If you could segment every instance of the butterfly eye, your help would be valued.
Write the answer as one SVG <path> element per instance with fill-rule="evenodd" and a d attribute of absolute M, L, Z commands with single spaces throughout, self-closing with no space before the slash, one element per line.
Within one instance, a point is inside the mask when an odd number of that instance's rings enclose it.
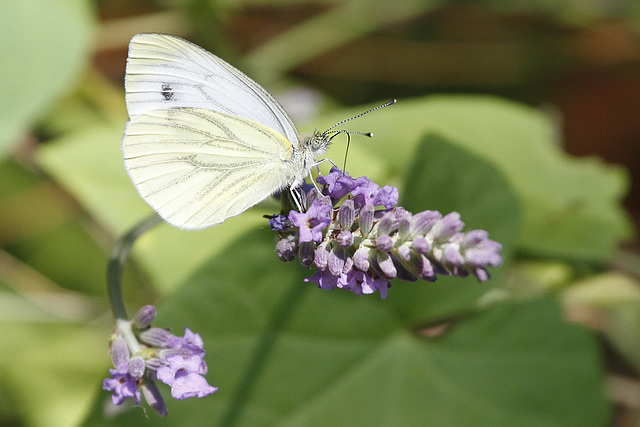
<path fill-rule="evenodd" d="M 316 135 L 315 134 L 312 140 L 312 148 L 315 149 L 319 149 L 328 145 L 330 138 L 328 138 L 326 134 L 322 133 L 320 133 Z"/>

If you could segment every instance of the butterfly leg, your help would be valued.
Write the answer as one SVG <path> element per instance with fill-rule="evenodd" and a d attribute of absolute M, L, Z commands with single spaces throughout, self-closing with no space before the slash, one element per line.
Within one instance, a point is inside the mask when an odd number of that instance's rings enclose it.
<path fill-rule="evenodd" d="M 321 176 L 319 165 L 325 162 L 329 162 L 330 163 L 335 167 L 339 169 L 339 167 L 329 158 L 324 158 L 314 163 L 309 170 L 309 177 L 315 188 L 318 192 L 320 194 L 322 193 L 321 192 L 311 174 L 311 168 L 315 167 L 319 176 Z"/>
<path fill-rule="evenodd" d="M 339 169 L 339 167 L 329 158 L 324 158 L 322 159 L 317 161 L 311 166 L 314 167 L 318 170 L 318 174 L 319 172 L 319 165 L 325 162 L 329 162 L 330 163 L 335 167 Z"/>
<path fill-rule="evenodd" d="M 302 203 L 302 197 L 301 192 L 298 191 L 298 187 L 290 187 L 289 189 L 293 200 L 299 212 L 303 212 Z"/>

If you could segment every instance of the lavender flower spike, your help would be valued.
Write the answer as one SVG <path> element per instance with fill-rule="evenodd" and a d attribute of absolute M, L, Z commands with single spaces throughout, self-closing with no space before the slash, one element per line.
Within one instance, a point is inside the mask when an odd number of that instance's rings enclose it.
<path fill-rule="evenodd" d="M 317 272 L 304 280 L 314 282 L 322 289 L 346 289 L 358 295 L 371 294 L 377 290 L 382 298 L 386 297 L 392 279 L 396 278 L 407 281 L 423 280 L 434 281 L 439 273 L 464 277 L 472 274 L 481 282 L 489 279 L 488 267 L 497 267 L 502 264 L 501 245 L 490 239 L 485 230 L 462 231 L 465 225 L 456 211 L 444 216 L 436 211 L 424 211 L 414 215 L 398 205 L 398 190 L 390 186 L 381 187 L 366 177 L 353 178 L 334 166 L 328 175 L 316 178 L 321 190 L 319 195 L 313 186 L 303 186 L 302 198 L 311 201 L 305 213 L 292 210 L 287 214 L 274 215 L 270 222 L 272 229 L 277 232 L 276 252 L 282 261 L 288 262 L 298 257 L 306 268 L 315 266 Z"/>
<path fill-rule="evenodd" d="M 120 405 L 129 397 L 135 397 L 136 407 L 139 403 L 142 390 L 147 401 L 156 412 L 162 416 L 167 414 L 166 406 L 157 388 L 156 381 L 159 380 L 171 386 L 171 393 L 174 398 L 181 400 L 191 397 L 203 397 L 215 392 L 217 388 L 209 385 L 204 377 L 208 370 L 204 360 L 205 352 L 201 336 L 186 327 L 183 338 L 176 336 L 166 329 L 157 328 L 150 325 L 157 311 L 154 306 L 145 306 L 136 315 L 132 321 L 121 320 L 112 339 L 110 352 L 115 369 L 110 370 L 112 377 L 104 380 L 102 388 L 113 392 L 112 398 L 113 404 Z"/>

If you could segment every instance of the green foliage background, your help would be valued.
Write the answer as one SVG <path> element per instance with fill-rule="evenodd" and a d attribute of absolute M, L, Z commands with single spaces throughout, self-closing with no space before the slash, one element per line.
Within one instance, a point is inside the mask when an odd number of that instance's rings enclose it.
<path fill-rule="evenodd" d="M 492 271 L 491 282 L 444 277 L 432 284 L 394 282 L 387 300 L 319 290 L 301 280 L 310 274 L 297 264 L 281 264 L 274 255 L 273 236 L 262 216 L 279 210 L 271 200 L 219 226 L 199 232 L 184 232 L 163 224 L 138 239 L 124 277 L 124 291 L 131 314 L 143 304 L 158 304 L 156 325 L 180 332 L 186 325 L 204 338 L 210 383 L 221 388 L 214 396 L 179 402 L 168 400 L 170 415 L 160 420 L 151 410 L 112 407 L 101 385 L 110 365 L 107 347 L 112 325 L 104 278 L 108 253 L 119 236 L 151 212 L 126 177 L 119 149 L 126 116 L 121 79 L 109 79 L 104 57 L 124 70 L 124 47 L 132 34 L 147 31 L 176 33 L 204 45 L 252 75 L 277 95 L 297 94 L 294 83 L 305 80 L 295 73 L 343 46 L 370 43 L 383 51 L 380 33 L 404 46 L 411 33 L 397 33 L 405 25 L 429 33 L 419 20 L 449 9 L 464 11 L 465 3 L 439 1 L 241 2 L 187 1 L 139 2 L 65 0 L 8 2 L 0 16 L 0 83 L 5 102 L 0 103 L 0 355 L 0 424 L 36 426 L 174 424 L 249 425 L 550 425 L 600 426 L 614 423 L 611 401 L 604 391 L 609 372 L 603 342 L 634 370 L 640 369 L 640 293 L 637 280 L 610 267 L 611 260 L 622 259 L 620 244 L 633 237 L 633 227 L 620 201 L 629 190 L 628 171 L 595 158 L 574 158 L 563 152 L 557 121 L 547 112 L 488 92 L 428 95 L 414 83 L 399 87 L 398 104 L 352 122 L 360 130 L 375 132 L 374 140 L 352 140 L 347 167 L 352 176 L 367 175 L 378 183 L 399 186 L 402 204 L 414 213 L 426 209 L 460 212 L 469 229 L 482 228 L 504 245 L 505 265 Z M 563 28 L 586 28 L 608 19 L 620 19 L 637 35 L 640 13 L 636 1 L 622 2 L 613 10 L 606 3 L 553 0 L 534 7 L 525 2 L 482 2 L 482 11 L 500 16 L 540 15 Z M 384 101 L 390 84 L 376 84 L 370 70 L 389 66 L 376 62 L 362 69 L 362 79 L 348 89 L 358 104 L 344 102 L 336 94 L 349 85 L 337 78 L 310 78 L 304 83 L 315 88 L 316 114 L 299 120 L 300 131 L 322 129 Z M 233 38 L 233 24 L 280 11 L 305 17 L 248 48 Z M 338 162 L 344 155 L 344 145 L 335 143 L 327 155 Z"/>

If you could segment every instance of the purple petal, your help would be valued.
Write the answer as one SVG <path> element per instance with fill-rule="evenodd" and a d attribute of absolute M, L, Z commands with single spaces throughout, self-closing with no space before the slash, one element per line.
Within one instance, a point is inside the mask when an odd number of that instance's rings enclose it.
<path fill-rule="evenodd" d="M 355 181 L 356 187 L 351 191 L 356 208 L 361 208 L 367 205 L 376 206 L 372 204 L 372 199 L 374 195 L 378 190 L 379 186 L 373 182 L 367 177 L 363 176 L 356 179 Z"/>
<path fill-rule="evenodd" d="M 138 406 L 140 399 L 140 393 L 137 387 L 137 381 L 130 375 L 128 373 L 124 374 L 120 373 L 113 369 L 108 370 L 113 378 L 108 378 L 103 381 L 103 389 L 109 391 L 113 391 L 112 402 L 116 405 L 121 405 L 127 397 L 135 397 L 136 406 Z"/>
<path fill-rule="evenodd" d="M 376 192 L 372 199 L 372 205 L 377 206 L 383 205 L 386 209 L 390 209 L 398 204 L 398 188 L 390 186 L 386 186 Z"/>
<path fill-rule="evenodd" d="M 316 180 L 319 184 L 327 186 L 326 194 L 335 200 L 341 199 L 353 190 L 356 185 L 356 180 L 351 177 L 345 172 L 333 166 L 329 174 L 324 176 L 318 176 Z"/>
<path fill-rule="evenodd" d="M 465 261 L 464 257 L 460 253 L 459 246 L 455 244 L 444 244 L 443 247 L 443 252 L 444 260 L 449 263 L 455 266 L 459 266 L 463 265 Z"/>
<path fill-rule="evenodd" d="M 319 288 L 328 290 L 332 290 L 337 286 L 338 278 L 327 271 L 319 271 L 313 275 L 309 277 L 304 279 L 305 282 L 313 282 L 317 284 Z"/>
<path fill-rule="evenodd" d="M 171 388 L 171 396 L 178 400 L 182 400 L 193 397 L 201 398 L 217 391 L 218 387 L 213 387 L 208 384 L 205 378 L 198 374 L 192 373 L 187 374 L 185 373 L 179 373 L 176 377 Z"/>

